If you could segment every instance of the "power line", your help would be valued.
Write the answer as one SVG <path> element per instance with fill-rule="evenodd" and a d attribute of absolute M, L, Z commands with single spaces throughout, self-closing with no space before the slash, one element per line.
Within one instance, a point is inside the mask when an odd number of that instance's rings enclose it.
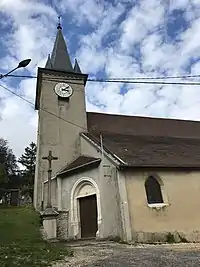
<path fill-rule="evenodd" d="M 88 132 L 88 129 L 81 126 L 77 124 L 67 120 L 45 109 L 41 108 L 39 109 L 55 117 L 64 121 L 65 122 L 80 128 L 81 129 L 87 132 Z M 1 87 L 12 94 L 24 101 L 33 106 L 34 107 L 35 107 L 34 103 L 33 103 L 25 98 L 9 89 L 1 84 L 0 83 L 0 87 Z M 107 131 L 103 130 L 105 131 L 101 131 L 101 133 L 109 133 L 111 132 Z M 131 134 L 131 132 L 122 132 L 125 134 Z M 90 135 L 94 137 L 95 138 L 97 137 L 95 136 L 90 132 Z"/>
<path fill-rule="evenodd" d="M 133 84 L 147 84 L 168 85 L 200 85 L 200 82 L 162 82 L 146 81 L 117 81 L 111 80 L 107 80 L 105 81 L 104 82 L 108 83 L 112 83 L 114 82 L 118 83 Z M 104 81 L 97 80 L 94 80 L 98 82 L 102 82 Z"/>
<path fill-rule="evenodd" d="M 195 86 L 199 86 L 200 84 L 200 82 L 166 82 L 148 81 L 142 81 L 118 80 L 112 80 L 94 79 L 88 79 L 87 81 L 91 82 L 108 83 L 115 83 L 132 84 L 146 84 L 163 85 L 182 85 Z M 71 84 L 75 84 L 80 85 L 79 83 L 75 83 L 71 82 L 71 80 L 79 81 L 83 79 L 80 79 L 72 77 L 65 77 L 63 80 L 70 80 L 70 82 Z M 44 80 L 50 81 L 54 81 L 54 82 L 62 80 L 62 78 L 58 77 L 59 78 L 54 78 L 48 79 L 50 78 L 44 78 Z M 33 76 L 31 76 L 29 77 L 35 78 L 37 78 Z M 28 77 L 27 75 L 26 77 Z"/>
<path fill-rule="evenodd" d="M 103 82 L 110 81 L 121 81 L 138 80 L 148 80 L 171 79 L 176 79 L 193 78 L 198 78 L 200 77 L 200 73 L 199 75 L 188 75 L 170 76 L 165 76 L 147 77 L 120 77 L 105 79 L 101 78 L 93 79 L 88 79 L 88 81 L 99 81 Z M 37 78 L 37 76 L 25 75 L 17 75 L 11 74 L 6 76 L 8 77 L 25 78 Z M 77 80 L 77 78 L 73 78 L 76 80 Z"/>
<path fill-rule="evenodd" d="M 63 118 L 45 109 L 41 108 L 39 109 L 53 116 L 57 117 L 57 118 L 62 120 L 68 123 L 78 127 L 82 129 L 87 131 L 87 129 L 81 126 L 80 126 L 77 124 L 70 121 L 66 120 Z M 1 84 L 0 83 L 0 87 L 1 87 L 11 93 L 17 97 L 19 97 L 21 99 L 34 107 L 35 107 L 34 103 L 33 103 L 25 98 L 9 89 Z"/>
<path fill-rule="evenodd" d="M 147 81 L 134 81 L 116 80 L 108 80 L 88 79 L 89 82 L 109 83 L 115 83 L 132 84 L 146 84 L 163 85 L 180 85 L 199 86 L 200 84 L 200 82 L 165 82 Z M 59 78 L 45 79 L 44 77 L 44 80 L 54 81 L 54 82 L 62 80 Z M 70 80 L 70 82 L 70 83 L 80 85 L 79 83 L 75 83 L 71 82 L 71 80 L 79 80 L 81 79 L 65 78 L 65 80 Z"/>
<path fill-rule="evenodd" d="M 67 120 L 47 110 L 42 108 L 39 109 L 55 117 L 64 121 L 65 122 L 80 128 L 81 129 L 87 132 L 88 132 L 88 129 L 81 126 L 77 124 Z M 11 93 L 22 100 L 26 102 L 34 107 L 35 107 L 35 104 L 18 94 L 9 89 L 1 84 L 0 83 L 0 87 L 1 87 L 7 91 Z M 107 131 L 103 130 L 105 131 L 101 131 L 101 133 L 109 133 L 111 132 Z M 131 134 L 131 132 L 122 132 L 125 134 Z M 91 133 L 89 134 L 95 138 L 97 137 L 95 136 L 90 132 Z"/>
<path fill-rule="evenodd" d="M 108 80 L 147 80 L 151 79 L 149 80 L 165 79 L 177 79 L 192 78 L 196 78 L 200 77 L 200 75 L 181 75 L 183 76 L 179 75 L 181 76 L 164 76 L 148 77 L 134 77 L 118 78 L 111 78 Z"/>
<path fill-rule="evenodd" d="M 88 129 L 81 126 L 75 123 L 65 119 L 45 109 L 40 107 L 40 111 L 41 110 L 55 117 L 64 121 L 65 122 L 75 126 L 83 130 L 88 132 Z M 14 92 L 1 84 L 0 83 L 0 87 L 1 87 L 12 94 L 24 101 L 31 105 L 31 106 L 35 107 L 35 104 L 30 101 L 22 96 Z M 113 134 L 109 131 L 104 130 L 102 131 L 100 132 L 102 133 L 106 133 L 104 134 L 108 133 Z M 129 134 L 127 135 L 131 134 L 132 136 L 132 132 L 123 132 L 123 134 Z M 96 136 L 94 136 L 90 131 L 90 135 L 96 138 Z"/>

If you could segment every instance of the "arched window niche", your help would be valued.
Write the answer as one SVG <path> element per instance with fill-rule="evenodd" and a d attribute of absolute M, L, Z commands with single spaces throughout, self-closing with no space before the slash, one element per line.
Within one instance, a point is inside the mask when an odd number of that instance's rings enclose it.
<path fill-rule="evenodd" d="M 165 192 L 164 190 L 164 186 L 163 182 L 158 175 L 153 174 L 149 174 L 145 182 L 145 189 L 148 206 L 151 207 L 161 208 L 168 205 L 167 197 Z"/>

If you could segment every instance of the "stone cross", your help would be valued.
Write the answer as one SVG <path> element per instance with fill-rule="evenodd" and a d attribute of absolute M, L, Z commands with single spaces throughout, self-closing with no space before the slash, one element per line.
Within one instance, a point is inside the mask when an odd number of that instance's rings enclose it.
<path fill-rule="evenodd" d="M 49 153 L 47 157 L 42 157 L 42 159 L 47 160 L 48 160 L 48 172 L 47 170 L 48 174 L 48 195 L 47 204 L 47 208 L 52 208 L 51 199 L 51 182 L 52 168 L 51 170 L 52 162 L 53 160 L 57 160 L 58 158 L 59 157 L 55 157 L 52 155 L 52 151 L 50 150 L 49 149 Z"/>

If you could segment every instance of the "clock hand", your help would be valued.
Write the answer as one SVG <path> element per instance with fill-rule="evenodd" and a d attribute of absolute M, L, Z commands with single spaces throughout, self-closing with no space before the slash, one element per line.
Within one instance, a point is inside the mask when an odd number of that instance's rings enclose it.
<path fill-rule="evenodd" d="M 66 88 L 69 88 L 69 85 L 61 87 L 64 89 Z"/>
<path fill-rule="evenodd" d="M 60 90 L 67 92 L 69 92 L 69 89 L 63 88 Z"/>

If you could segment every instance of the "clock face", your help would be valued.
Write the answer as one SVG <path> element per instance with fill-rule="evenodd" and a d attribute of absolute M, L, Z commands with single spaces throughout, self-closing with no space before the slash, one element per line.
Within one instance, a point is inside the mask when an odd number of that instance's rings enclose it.
<path fill-rule="evenodd" d="M 56 85 L 54 89 L 56 94 L 60 97 L 65 98 L 69 98 L 73 93 L 73 89 L 68 84 L 64 83 L 60 83 L 56 84 Z"/>

